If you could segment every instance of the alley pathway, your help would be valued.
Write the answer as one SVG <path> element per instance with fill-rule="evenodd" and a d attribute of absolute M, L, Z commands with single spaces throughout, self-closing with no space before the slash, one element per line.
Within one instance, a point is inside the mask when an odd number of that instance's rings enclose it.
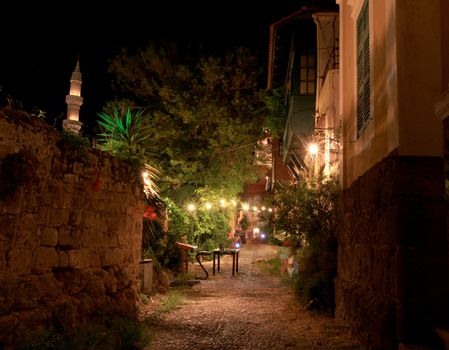
<path fill-rule="evenodd" d="M 332 318 L 315 315 L 301 307 L 295 299 L 292 289 L 282 284 L 280 278 L 264 272 L 256 262 L 276 256 L 277 252 L 276 247 L 264 244 L 248 244 L 243 245 L 240 255 L 239 273 L 231 277 L 231 256 L 224 256 L 221 272 L 213 276 L 210 261 L 205 264 L 211 276 L 185 291 L 187 299 L 180 307 L 163 316 L 153 326 L 155 333 L 153 341 L 145 350 L 169 350 L 250 349 L 258 350 L 297 349 L 305 350 L 314 349 L 342 349 L 349 350 L 362 349 Z"/>

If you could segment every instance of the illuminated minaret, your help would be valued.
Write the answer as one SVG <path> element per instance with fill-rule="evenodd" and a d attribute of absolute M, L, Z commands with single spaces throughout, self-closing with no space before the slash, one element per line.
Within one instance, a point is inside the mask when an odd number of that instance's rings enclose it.
<path fill-rule="evenodd" d="M 82 124 L 79 120 L 79 114 L 80 108 L 83 103 L 83 99 L 81 96 L 81 90 L 82 80 L 80 71 L 79 66 L 79 61 L 78 59 L 75 69 L 72 74 L 70 82 L 70 90 L 69 95 L 66 96 L 67 110 L 67 114 L 66 118 L 63 122 L 63 126 L 64 130 L 78 134 L 81 128 Z"/>

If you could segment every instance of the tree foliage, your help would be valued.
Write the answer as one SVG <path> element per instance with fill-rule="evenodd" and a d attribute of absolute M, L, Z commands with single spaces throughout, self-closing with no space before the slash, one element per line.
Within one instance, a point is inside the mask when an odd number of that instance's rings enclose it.
<path fill-rule="evenodd" d="M 264 91 L 257 86 L 259 70 L 256 59 L 246 49 L 238 49 L 234 52 L 227 53 L 224 57 L 200 57 L 197 61 L 181 53 L 173 46 L 160 46 L 153 44 L 133 55 L 124 51 L 112 61 L 111 70 L 116 76 L 117 87 L 124 97 L 129 98 L 137 106 L 145 107 L 146 111 L 144 118 L 150 127 L 146 130 L 148 137 L 145 147 L 147 153 L 162 171 L 161 178 L 161 188 L 163 192 L 180 202 L 198 188 L 225 189 L 234 195 L 241 191 L 245 181 L 254 180 L 253 153 L 262 130 L 265 114 Z"/>
<path fill-rule="evenodd" d="M 287 119 L 288 112 L 287 105 L 285 102 L 285 95 L 282 89 L 274 89 L 270 90 L 265 99 L 265 104 L 268 111 L 266 119 L 265 124 L 267 128 L 270 132 L 272 136 L 278 138 L 282 138 L 284 131 Z"/>
<path fill-rule="evenodd" d="M 270 221 L 277 231 L 282 231 L 298 242 L 305 241 L 310 242 L 316 235 L 330 235 L 335 233 L 337 221 L 337 205 L 339 190 L 338 180 L 335 176 L 330 178 L 321 178 L 317 180 L 305 180 L 299 181 L 294 185 L 290 185 L 276 184 L 274 193 L 271 198 L 271 204 L 276 210 L 272 213 L 265 213 L 266 219 Z"/>
<path fill-rule="evenodd" d="M 193 212 L 189 213 L 181 206 L 179 206 L 169 198 L 166 197 L 162 199 L 165 205 L 167 211 L 169 222 L 167 235 L 152 235 L 145 250 L 150 251 L 150 256 L 154 257 L 165 267 L 172 268 L 180 266 L 179 249 L 175 246 L 175 242 L 179 241 L 198 246 L 198 250 L 213 250 L 221 244 L 227 245 L 229 241 L 227 234 L 230 230 L 229 224 L 230 220 L 230 215 L 229 211 L 215 208 L 209 209 L 200 206 Z"/>
<path fill-rule="evenodd" d="M 297 283 L 297 291 L 301 298 L 309 304 L 311 308 L 332 313 L 334 305 L 334 298 L 333 279 L 336 274 L 336 267 L 337 241 L 336 234 L 338 215 L 337 207 L 339 192 L 339 186 L 337 177 L 321 178 L 317 180 L 303 180 L 292 186 L 277 185 L 271 204 L 275 209 L 272 215 L 268 213 L 261 214 L 261 219 L 269 221 L 277 232 L 282 232 L 291 239 L 295 241 L 299 252 L 299 271 Z"/>

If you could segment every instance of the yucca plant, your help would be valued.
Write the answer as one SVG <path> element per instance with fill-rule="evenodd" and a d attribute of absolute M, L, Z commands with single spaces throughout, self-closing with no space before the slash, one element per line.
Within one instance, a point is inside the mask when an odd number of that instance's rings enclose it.
<path fill-rule="evenodd" d="M 122 114 L 117 108 L 113 109 L 112 116 L 104 112 L 98 114 L 99 119 L 98 122 L 103 131 L 99 136 L 99 141 L 101 149 L 110 153 L 119 158 L 132 162 L 142 177 L 143 189 L 145 193 L 145 203 L 144 224 L 142 242 L 142 251 L 155 251 L 162 249 L 159 245 L 164 234 L 163 226 L 166 219 L 164 216 L 165 210 L 164 205 L 160 198 L 159 189 L 156 184 L 159 173 L 157 169 L 149 164 L 149 158 L 145 148 L 145 144 L 150 138 L 152 133 L 150 127 L 145 121 L 143 109 L 139 109 L 133 112 L 131 108 L 127 107 Z"/>
<path fill-rule="evenodd" d="M 137 162 L 141 164 L 145 162 L 145 150 L 144 145 L 151 135 L 151 129 L 145 122 L 143 115 L 145 109 L 139 109 L 134 112 L 129 106 L 124 113 L 120 113 L 118 109 L 113 109 L 112 117 L 103 111 L 97 114 L 100 119 L 97 123 L 102 127 L 103 131 L 99 136 L 98 140 L 102 149 L 111 153 L 119 158 Z"/>

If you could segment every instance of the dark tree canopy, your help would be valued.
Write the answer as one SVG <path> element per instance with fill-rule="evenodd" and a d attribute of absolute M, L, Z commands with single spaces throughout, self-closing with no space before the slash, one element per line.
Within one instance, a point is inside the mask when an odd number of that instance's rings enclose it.
<path fill-rule="evenodd" d="M 242 190 L 244 182 L 255 178 L 254 153 L 258 139 L 262 134 L 266 113 L 265 102 L 265 91 L 258 86 L 260 70 L 255 57 L 248 50 L 240 48 L 228 53 L 223 57 L 198 57 L 194 59 L 181 53 L 174 46 L 153 44 L 133 55 L 124 51 L 112 61 L 110 69 L 115 76 L 118 91 L 125 99 L 110 103 L 108 108 L 125 104 L 137 107 L 145 108 L 145 121 L 149 135 L 145 147 L 149 162 L 161 170 L 161 191 L 179 199 L 192 193 L 194 189 L 205 188 L 215 191 L 226 191 L 231 195 L 235 195 Z"/>

